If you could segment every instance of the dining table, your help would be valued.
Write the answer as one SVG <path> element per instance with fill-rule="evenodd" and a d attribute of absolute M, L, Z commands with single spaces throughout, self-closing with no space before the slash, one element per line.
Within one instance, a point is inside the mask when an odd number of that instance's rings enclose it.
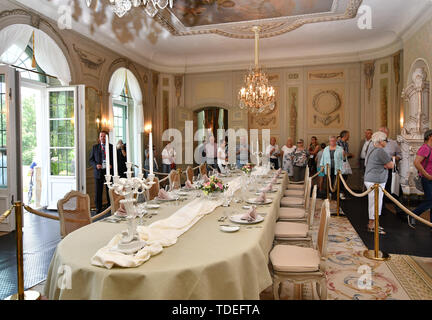
<path fill-rule="evenodd" d="M 60 241 L 51 261 L 44 290 L 45 295 L 49 300 L 68 299 L 85 299 L 134 300 L 138 299 L 155 300 L 186 300 L 190 299 L 219 300 L 227 300 L 260 299 L 260 293 L 272 284 L 272 278 L 269 266 L 269 253 L 273 246 L 275 225 L 277 221 L 281 198 L 288 182 L 287 174 L 282 172 L 273 187 L 273 192 L 265 194 L 273 201 L 269 204 L 257 206 L 257 213 L 265 218 L 262 222 L 250 224 L 236 224 L 229 219 L 232 215 L 245 213 L 247 204 L 244 200 L 258 196 L 251 186 L 240 188 L 235 192 L 229 206 L 221 205 L 197 221 L 193 226 L 180 236 L 175 244 L 167 247 L 137 267 L 123 267 L 115 266 L 109 268 L 93 265 L 91 259 L 99 249 L 107 245 L 114 236 L 127 228 L 126 222 L 122 221 L 113 223 L 105 219 L 92 223 L 74 231 Z M 189 192 L 177 201 L 161 202 L 158 209 L 148 209 L 141 222 L 145 225 L 150 225 L 156 221 L 168 218 L 190 201 L 208 201 L 204 194 L 197 200 L 198 192 Z M 235 225 L 241 228 L 235 232 L 222 232 L 220 225 Z M 225 182 L 240 178 L 242 172 L 221 178 Z M 270 180 L 274 170 L 262 182 Z"/>

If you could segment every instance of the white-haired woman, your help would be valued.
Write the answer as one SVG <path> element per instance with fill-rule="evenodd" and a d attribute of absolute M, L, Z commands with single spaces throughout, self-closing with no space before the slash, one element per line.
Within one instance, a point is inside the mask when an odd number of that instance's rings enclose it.
<path fill-rule="evenodd" d="M 380 185 L 379 193 L 378 208 L 379 215 L 381 215 L 383 195 L 382 188 L 384 189 L 388 176 L 388 169 L 392 169 L 394 165 L 391 158 L 384 149 L 387 143 L 387 135 L 384 133 L 379 131 L 372 134 L 372 139 L 373 147 L 369 149 L 365 159 L 365 170 L 364 183 L 367 189 L 376 184 Z M 368 205 L 369 217 L 368 232 L 374 232 L 375 223 L 375 192 L 373 191 L 368 194 Z M 383 228 L 379 226 L 379 234 L 386 234 Z"/>

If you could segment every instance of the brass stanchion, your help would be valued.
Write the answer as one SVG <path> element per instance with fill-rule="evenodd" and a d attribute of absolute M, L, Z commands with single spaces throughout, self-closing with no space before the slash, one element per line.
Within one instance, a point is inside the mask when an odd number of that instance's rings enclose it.
<path fill-rule="evenodd" d="M 326 174 L 327 184 L 326 188 L 327 190 L 327 198 L 330 202 L 329 188 L 329 185 L 331 182 L 329 178 L 329 164 L 326 164 Z"/>
<path fill-rule="evenodd" d="M 340 170 L 338 170 L 337 175 L 337 215 L 339 218 L 340 212 Z"/>
<path fill-rule="evenodd" d="M 374 245 L 374 250 L 365 250 L 364 252 L 364 256 L 368 258 L 373 260 L 384 261 L 390 259 L 390 257 L 387 253 L 379 251 L 379 197 L 379 184 L 375 184 L 374 186 L 375 206 L 375 216 Z"/>
<path fill-rule="evenodd" d="M 16 229 L 17 251 L 17 262 L 18 284 L 18 293 L 17 293 L 6 298 L 5 300 L 39 300 L 41 296 L 39 292 L 31 290 L 24 291 L 24 277 L 23 254 L 22 226 L 23 227 L 22 219 L 23 203 L 20 201 L 14 203 L 15 213 Z"/>

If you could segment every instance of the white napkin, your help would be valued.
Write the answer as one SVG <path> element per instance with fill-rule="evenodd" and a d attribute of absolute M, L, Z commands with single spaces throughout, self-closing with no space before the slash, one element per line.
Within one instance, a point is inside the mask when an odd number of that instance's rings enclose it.
<path fill-rule="evenodd" d="M 256 198 L 256 202 L 260 203 L 264 203 L 266 200 L 266 194 L 265 192 L 261 192 L 261 194 Z"/>
<path fill-rule="evenodd" d="M 241 217 L 241 220 L 247 220 L 249 222 L 255 221 L 257 216 L 256 211 L 256 206 L 252 206 L 250 210 Z"/>
<path fill-rule="evenodd" d="M 185 188 L 188 189 L 194 189 L 194 187 L 192 183 L 191 184 L 190 180 L 187 180 L 185 183 Z"/>
<path fill-rule="evenodd" d="M 158 194 L 158 198 L 161 199 L 165 200 L 169 200 L 173 199 L 165 190 L 161 189 L 160 189 Z"/>
<path fill-rule="evenodd" d="M 271 192 L 272 190 L 272 183 L 270 183 L 272 182 L 268 183 L 266 187 L 261 190 L 261 191 L 265 193 L 267 192 Z"/>
<path fill-rule="evenodd" d="M 270 183 L 272 184 L 277 183 L 277 181 L 278 177 L 276 176 L 274 176 L 271 181 Z"/>

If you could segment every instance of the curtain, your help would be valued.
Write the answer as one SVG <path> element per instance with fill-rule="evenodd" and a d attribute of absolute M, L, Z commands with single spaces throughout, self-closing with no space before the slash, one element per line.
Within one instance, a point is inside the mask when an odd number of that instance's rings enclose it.
<path fill-rule="evenodd" d="M 71 77 L 68 63 L 63 53 L 54 40 L 45 33 L 28 25 L 20 24 L 14 24 L 0 30 L 0 61 L 7 64 L 15 64 L 20 56 L 25 50 L 29 42 L 34 30 L 35 34 L 35 57 L 38 64 L 46 73 L 58 78 L 63 85 L 68 85 L 71 81 Z"/>

